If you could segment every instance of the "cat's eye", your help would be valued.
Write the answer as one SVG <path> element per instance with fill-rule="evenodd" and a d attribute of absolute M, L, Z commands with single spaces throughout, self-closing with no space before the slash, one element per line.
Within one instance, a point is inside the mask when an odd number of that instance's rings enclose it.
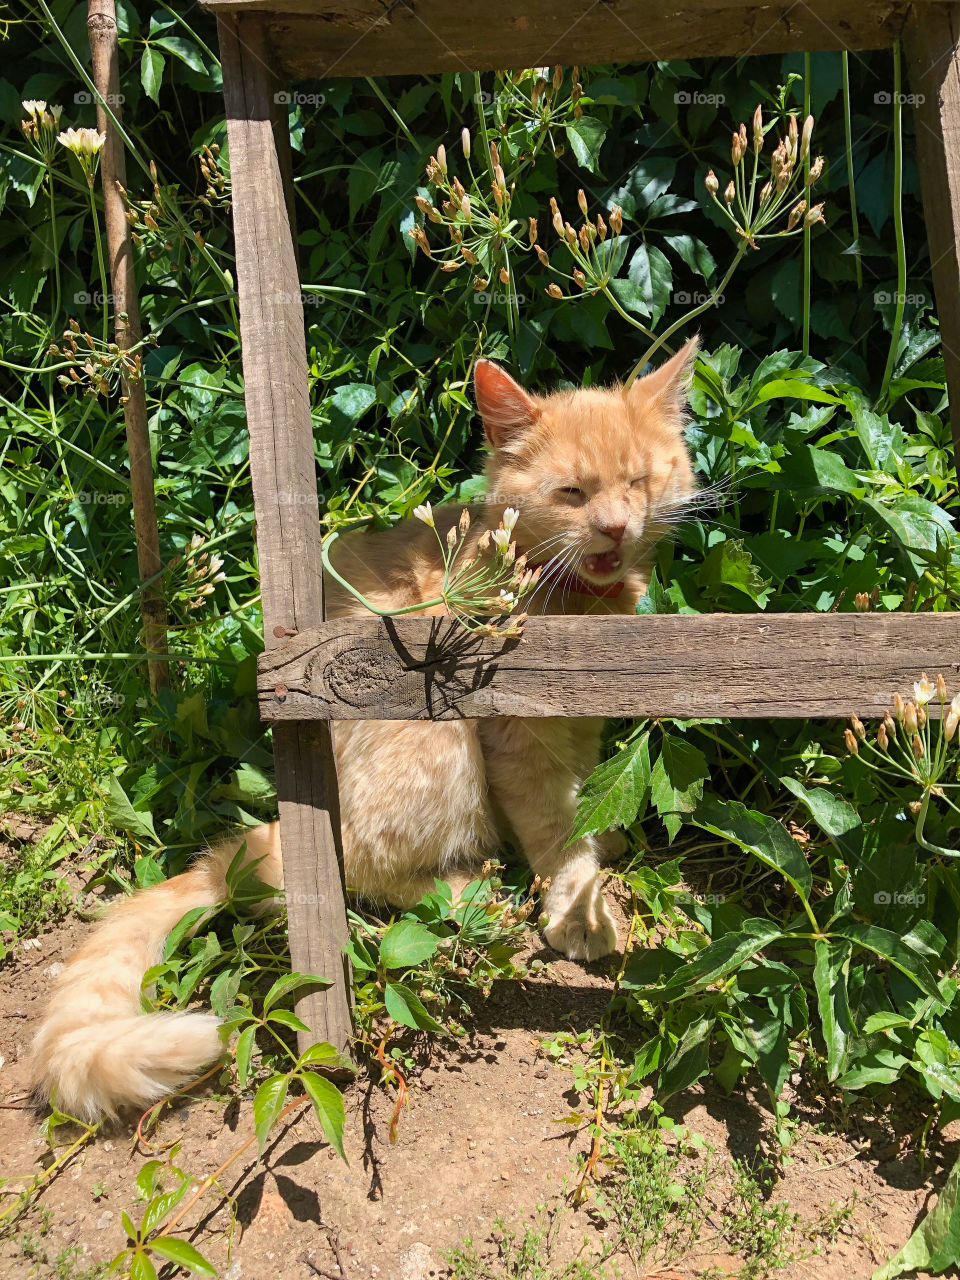
<path fill-rule="evenodd" d="M 630 488 L 637 488 L 646 484 L 648 477 L 644 475 L 633 478 L 630 482 Z"/>
<path fill-rule="evenodd" d="M 560 496 L 572 504 L 582 504 L 586 499 L 586 493 L 581 489 L 573 485 L 568 487 L 563 487 L 558 491 Z"/>

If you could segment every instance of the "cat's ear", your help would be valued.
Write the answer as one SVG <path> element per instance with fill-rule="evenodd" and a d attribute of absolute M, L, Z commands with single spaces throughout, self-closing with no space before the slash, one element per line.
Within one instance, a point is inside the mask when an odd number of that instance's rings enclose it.
<path fill-rule="evenodd" d="M 516 382 L 501 366 L 490 360 L 482 359 L 475 364 L 474 383 L 477 404 L 489 443 L 495 449 L 499 450 L 536 423 L 540 415 L 540 409 L 535 399 Z"/>
<path fill-rule="evenodd" d="M 699 348 L 699 339 L 695 336 L 670 358 L 653 371 L 635 381 L 627 394 L 634 399 L 649 404 L 656 400 L 665 411 L 682 415 L 687 405 L 690 385 Z"/>

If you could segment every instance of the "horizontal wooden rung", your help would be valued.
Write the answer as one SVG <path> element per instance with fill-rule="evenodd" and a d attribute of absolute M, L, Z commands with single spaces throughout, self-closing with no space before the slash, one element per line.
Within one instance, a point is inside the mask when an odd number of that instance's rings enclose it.
<path fill-rule="evenodd" d="M 344 618 L 291 637 L 279 647 L 260 656 L 258 681 L 261 716 L 267 720 L 356 719 L 438 719 L 513 716 L 805 717 L 882 714 L 897 691 L 906 695 L 921 672 L 943 673 L 952 694 L 960 688 L 960 615 L 956 614 L 878 614 L 682 615 L 531 618 L 520 640 L 477 638 L 447 618 Z"/>

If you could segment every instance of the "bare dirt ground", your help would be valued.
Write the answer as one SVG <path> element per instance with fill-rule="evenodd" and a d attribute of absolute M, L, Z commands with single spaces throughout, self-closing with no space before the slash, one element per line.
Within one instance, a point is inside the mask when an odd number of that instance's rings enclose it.
<path fill-rule="evenodd" d="M 226 1280 L 324 1276 L 331 1280 L 423 1280 L 449 1275 L 448 1250 L 470 1236 L 481 1256 L 495 1257 L 500 1234 L 496 1219 L 521 1232 L 546 1211 L 558 1210 L 556 1257 L 589 1261 L 602 1243 L 603 1226 L 588 1209 L 570 1205 L 576 1158 L 590 1147 L 584 1130 L 560 1123 L 576 1101 L 569 1074 L 542 1055 L 542 1037 L 594 1024 L 606 1002 L 609 980 L 602 971 L 555 959 L 546 978 L 496 986 L 463 1042 L 428 1045 L 412 1079 L 395 1146 L 387 1138 L 393 1098 L 369 1071 L 347 1093 L 346 1165 L 326 1145 L 311 1112 L 297 1113 L 271 1142 L 258 1166 L 252 1146 L 182 1225 Z M 905 1099 L 885 1108 L 882 1116 L 867 1107 L 839 1117 L 817 1098 L 801 1097 L 796 1142 L 772 1195 L 812 1224 L 835 1212 L 837 1224 L 779 1274 L 790 1280 L 860 1280 L 900 1246 L 931 1203 L 958 1151 L 950 1132 L 932 1140 L 920 1163 L 918 1137 L 923 1117 Z M 98 1136 L 64 1169 L 0 1245 L 0 1274 L 7 1280 L 45 1277 L 88 1280 L 125 1245 L 122 1209 L 138 1221 L 142 1211 L 133 1191 L 136 1172 L 153 1153 L 131 1141 L 136 1117 Z M 10 1178 L 37 1173 L 49 1150 L 27 1101 L 23 1060 L 51 976 L 91 927 L 74 917 L 20 948 L 6 969 L 0 1001 L 0 1176 Z M 744 1094 L 727 1097 L 710 1084 L 674 1098 L 667 1111 L 714 1150 L 720 1176 L 710 1183 L 697 1253 L 639 1270 L 624 1256 L 595 1274 L 673 1279 L 709 1275 L 759 1275 L 710 1232 L 734 1183 L 733 1158 L 752 1161 L 770 1119 L 757 1099 Z M 175 1162 L 200 1182 L 252 1134 L 251 1107 L 206 1096 L 200 1087 L 195 1101 L 167 1110 L 152 1141 L 181 1144 Z M 536 936 L 530 945 L 546 957 Z"/>

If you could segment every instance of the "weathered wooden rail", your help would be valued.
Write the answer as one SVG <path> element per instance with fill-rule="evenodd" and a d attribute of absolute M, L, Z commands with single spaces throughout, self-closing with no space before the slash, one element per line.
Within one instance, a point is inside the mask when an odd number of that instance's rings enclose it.
<path fill-rule="evenodd" d="M 754 4 L 733 0 L 610 0 L 578 8 L 551 0 L 494 0 L 472 7 L 441 0 L 205 0 L 218 17 L 229 138 L 243 358 L 266 642 L 258 679 L 261 714 L 273 723 L 292 960 L 298 970 L 329 975 L 334 985 L 304 997 L 297 1009 L 315 1037 L 346 1045 L 351 1029 L 343 946 L 346 930 L 331 719 L 514 715 L 793 716 L 876 714 L 923 669 L 960 671 L 960 617 L 945 615 L 814 615 L 531 619 L 521 643 L 466 640 L 448 626 L 424 619 L 323 621 L 319 515 L 289 159 L 288 104 L 293 83 L 300 78 L 478 70 L 562 63 L 622 62 L 771 52 L 883 48 L 904 42 L 916 104 L 918 154 L 950 401 L 960 402 L 960 3 L 937 0 L 809 0 Z M 960 443 L 959 411 L 952 422 L 955 443 Z"/>
<path fill-rule="evenodd" d="M 921 670 L 960 673 L 960 614 L 926 615 L 918 632 L 915 614 L 818 614 L 530 618 L 521 639 L 501 641 L 469 635 L 457 624 L 444 619 L 342 619 L 305 631 L 261 657 L 258 683 L 261 717 L 274 722 L 357 719 L 441 719 L 509 716 L 756 717 L 880 716 L 890 707 L 894 692 L 908 689 Z"/>

